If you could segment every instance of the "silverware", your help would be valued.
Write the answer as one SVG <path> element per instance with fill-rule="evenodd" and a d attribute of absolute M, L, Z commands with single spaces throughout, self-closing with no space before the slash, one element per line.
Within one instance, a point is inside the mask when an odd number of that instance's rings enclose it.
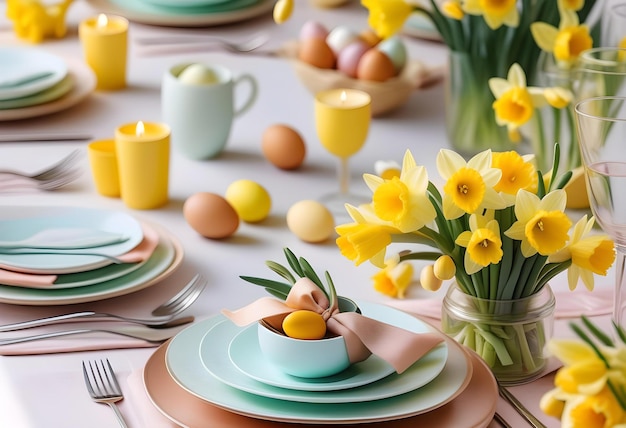
<path fill-rule="evenodd" d="M 101 313 L 90 311 L 85 311 L 54 316 L 22 322 L 8 324 L 0 326 L 0 332 L 14 331 L 36 327 L 55 324 L 72 320 L 87 320 L 91 321 L 96 320 L 123 321 L 155 327 L 168 325 L 172 326 L 172 320 L 195 302 L 205 287 L 207 283 L 206 279 L 200 275 L 196 275 L 193 279 L 186 284 L 177 294 L 153 310 L 151 318 L 139 318 L 127 317 L 106 313 Z"/>
<path fill-rule="evenodd" d="M 64 250 L 71 249 L 80 249 L 98 247 L 121 243 L 128 240 L 128 236 L 121 234 L 98 229 L 79 227 L 63 227 L 59 228 L 51 228 L 43 229 L 26 238 L 17 240 L 0 240 L 0 249 L 60 249 Z"/>
<path fill-rule="evenodd" d="M 268 34 L 262 33 L 254 36 L 247 40 L 240 42 L 233 42 L 222 39 L 197 35 L 158 37 L 151 37 L 137 38 L 135 41 L 141 48 L 139 55 L 145 56 L 158 55 L 170 53 L 174 54 L 182 52 L 193 51 L 222 50 L 234 53 L 251 53 L 264 45 L 269 39 Z"/>
<path fill-rule="evenodd" d="M 500 414 L 496 412 L 494 415 L 493 419 L 500 425 L 504 428 L 513 428 Z"/>
<path fill-rule="evenodd" d="M 43 133 L 24 133 L 22 134 L 6 134 L 0 135 L 0 142 L 34 142 L 57 141 L 84 141 L 93 139 L 93 135 L 82 133 L 59 133 L 55 134 Z"/>
<path fill-rule="evenodd" d="M 10 345 L 54 338 L 85 334 L 90 333 L 105 333 L 143 340 L 152 343 L 161 343 L 176 335 L 179 332 L 188 327 L 188 324 L 184 324 L 173 327 L 156 329 L 148 326 L 140 325 L 118 325 L 105 328 L 87 328 L 71 330 L 64 330 L 27 336 L 17 337 L 6 339 L 0 339 L 0 346 Z M 191 316 L 187 319 L 193 319 Z"/>
<path fill-rule="evenodd" d="M 128 427 L 121 413 L 115 403 L 119 402 L 123 399 L 123 395 L 115 374 L 111 365 L 108 359 L 104 360 L 82 363 L 83 373 L 86 386 L 92 400 L 98 403 L 104 403 L 108 405 L 113 409 L 121 427 L 127 428 Z"/>
<path fill-rule="evenodd" d="M 502 385 L 498 383 L 499 394 L 510 404 L 514 407 L 517 412 L 534 428 L 548 428 L 544 424 L 531 413 L 521 402 Z"/>
<path fill-rule="evenodd" d="M 76 166 L 80 157 L 80 152 L 76 149 L 60 161 L 38 172 L 31 174 L 9 169 L 0 170 L 0 191 L 9 191 L 18 189 L 31 188 L 43 190 L 54 190 L 66 185 L 77 178 L 80 174 L 80 170 Z"/>

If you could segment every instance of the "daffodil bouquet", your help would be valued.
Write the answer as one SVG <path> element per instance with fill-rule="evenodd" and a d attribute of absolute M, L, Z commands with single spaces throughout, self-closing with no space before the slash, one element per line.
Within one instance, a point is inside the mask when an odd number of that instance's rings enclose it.
<path fill-rule="evenodd" d="M 622 328 L 614 325 L 617 339 L 612 339 L 587 318 L 582 316 L 582 325 L 571 323 L 572 328 L 580 340 L 568 339 L 551 340 L 548 346 L 550 352 L 562 361 L 564 366 L 559 369 L 555 377 L 555 388 L 548 392 L 541 398 L 540 405 L 542 412 L 560 419 L 563 426 L 577 426 L 589 428 L 616 427 L 626 428 L 626 334 Z"/>
<path fill-rule="evenodd" d="M 560 130 L 552 130 L 555 125 L 560 125 L 561 112 L 572 101 L 567 82 L 548 82 L 547 86 L 562 88 L 539 96 L 528 89 L 526 84 L 541 87 L 546 85 L 540 59 L 548 55 L 558 67 L 568 69 L 575 63 L 580 53 L 592 47 L 595 33 L 599 28 L 592 28 L 586 23 L 595 4 L 595 0 L 501 0 L 362 0 L 362 4 L 369 10 L 368 24 L 380 37 L 387 38 L 399 31 L 412 13 L 426 14 L 450 50 L 446 97 L 446 123 L 449 140 L 454 148 L 467 157 L 488 148 L 499 150 L 517 149 L 521 141 L 530 140 L 531 150 L 537 154 L 537 164 L 545 169 L 552 160 L 550 150 L 562 137 Z M 547 101 L 555 111 L 556 120 L 543 124 L 539 113 Z M 494 87 L 489 80 L 495 78 L 504 79 L 512 74 L 523 79 L 508 79 L 510 85 Z M 568 156 L 577 156 L 576 146 Z"/>
<path fill-rule="evenodd" d="M 551 176 L 544 181 L 543 174 L 535 168 L 532 155 L 523 156 L 514 151 L 501 152 L 483 151 L 467 161 L 459 154 L 447 149 L 440 149 L 436 161 L 437 169 L 444 182 L 441 193 L 430 180 L 426 168 L 416 163 L 410 151 L 406 151 L 399 176 L 384 178 L 371 174 L 364 174 L 364 181 L 372 192 L 371 202 L 358 207 L 345 205 L 353 222 L 337 226 L 338 237 L 336 242 L 342 254 L 358 265 L 368 260 L 382 269 L 383 274 L 376 277 L 379 282 L 388 273 L 389 282 L 400 264 L 413 259 L 432 261 L 422 272 L 421 282 L 427 284 L 453 279 L 465 295 L 492 301 L 514 301 L 538 294 L 553 277 L 567 269 L 570 289 L 575 289 L 580 278 L 590 291 L 594 286 L 594 274 L 606 275 L 615 258 L 614 242 L 605 234 L 592 232 L 594 218 L 581 217 L 575 225 L 565 212 L 566 194 L 562 188 L 571 176 L 571 170 L 560 174 L 558 158 L 559 149 L 557 144 Z M 526 343 L 526 338 L 520 336 L 515 344 L 506 345 L 512 333 L 504 331 L 490 331 L 481 325 L 471 325 L 456 333 L 467 344 L 475 344 L 478 336 L 489 345 L 476 350 L 488 361 L 505 366 L 516 363 L 511 353 Z M 393 243 L 416 243 L 416 249 L 403 249 L 393 256 L 387 256 L 387 247 Z M 492 305 L 476 308 L 491 315 Z M 519 358 L 530 357 L 531 351 Z"/>

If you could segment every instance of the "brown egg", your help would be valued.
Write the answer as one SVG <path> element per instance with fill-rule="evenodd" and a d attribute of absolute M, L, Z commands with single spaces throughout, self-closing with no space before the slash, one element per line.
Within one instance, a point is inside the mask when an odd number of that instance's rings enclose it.
<path fill-rule="evenodd" d="M 300 60 L 318 68 L 329 69 L 334 68 L 336 60 L 334 53 L 326 42 L 327 41 L 317 38 L 310 38 L 305 40 L 301 41 L 298 51 L 298 57 Z"/>
<path fill-rule="evenodd" d="M 382 52 L 376 49 L 370 49 L 362 55 L 357 68 L 357 77 L 358 79 L 382 82 L 395 76 L 396 73 L 394 65 L 390 58 Z"/>
<path fill-rule="evenodd" d="M 306 152 L 306 147 L 303 139 L 297 131 L 287 125 L 277 124 L 267 128 L 263 134 L 262 139 L 262 150 L 266 159 L 278 168 L 286 170 L 292 170 L 300 167 L 304 159 Z"/>
<path fill-rule="evenodd" d="M 238 229 L 239 223 L 239 218 L 235 210 L 229 202 L 223 197 L 213 193 L 205 192 L 199 192 L 189 197 L 185 202 L 183 206 L 183 213 L 184 217 L 190 226 L 202 236 L 213 239 L 220 239 L 225 238 L 231 235 Z"/>
<path fill-rule="evenodd" d="M 376 46 L 382 39 L 371 29 L 366 29 L 359 34 L 359 38 L 369 45 L 371 47 Z"/>

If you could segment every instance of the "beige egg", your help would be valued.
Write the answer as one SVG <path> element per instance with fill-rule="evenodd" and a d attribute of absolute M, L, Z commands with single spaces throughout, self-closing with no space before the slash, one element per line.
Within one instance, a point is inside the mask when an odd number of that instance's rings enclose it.
<path fill-rule="evenodd" d="M 312 200 L 302 200 L 291 206 L 287 212 L 286 219 L 289 230 L 300 239 L 306 242 L 315 243 L 323 242 L 333 235 L 335 226 L 334 219 L 331 213 L 322 203 Z"/>
<path fill-rule="evenodd" d="M 189 197 L 185 202 L 183 206 L 183 213 L 184 217 L 190 226 L 202 236 L 213 239 L 220 239 L 225 238 L 231 235 L 238 229 L 240 221 L 236 211 L 226 199 L 219 195 L 207 192 L 199 192 Z"/>
<path fill-rule="evenodd" d="M 391 59 L 384 53 L 374 48 L 371 48 L 361 56 L 357 69 L 357 77 L 358 79 L 382 82 L 394 77 L 396 73 L 395 67 Z"/>
<path fill-rule="evenodd" d="M 302 61 L 318 68 L 327 69 L 331 69 L 335 67 L 336 58 L 334 53 L 326 42 L 327 41 L 317 38 L 309 38 L 311 39 L 302 40 L 298 50 L 298 58 Z"/>
<path fill-rule="evenodd" d="M 278 168 L 286 170 L 292 170 L 300 167 L 305 157 L 306 151 L 306 147 L 303 139 L 297 131 L 286 125 L 280 124 L 276 124 L 267 128 L 264 132 L 262 138 L 262 151 L 266 159 Z"/>

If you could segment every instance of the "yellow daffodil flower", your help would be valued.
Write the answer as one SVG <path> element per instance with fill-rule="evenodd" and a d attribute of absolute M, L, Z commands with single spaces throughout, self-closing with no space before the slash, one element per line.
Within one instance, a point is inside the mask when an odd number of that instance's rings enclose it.
<path fill-rule="evenodd" d="M 561 426 L 565 428 L 613 428 L 624 427 L 624 411 L 608 388 L 604 388 L 602 391 L 595 395 L 579 395 L 566 400 L 561 419 Z"/>
<path fill-rule="evenodd" d="M 519 23 L 519 13 L 516 0 L 464 0 L 462 6 L 463 10 L 468 14 L 480 16 L 482 15 L 487 25 L 493 30 L 497 29 L 503 25 L 511 27 L 517 27 Z"/>
<path fill-rule="evenodd" d="M 523 189 L 532 192 L 536 192 L 538 183 L 537 172 L 533 162 L 533 155 L 521 155 L 514 151 L 492 153 L 492 166 L 501 170 L 502 174 L 500 181 L 493 187 L 497 192 L 501 192 L 510 203 L 508 204 L 513 206 L 518 190 Z"/>
<path fill-rule="evenodd" d="M 443 204 L 443 212 L 446 219 L 455 219 L 466 213 L 470 214 L 483 209 L 499 209 L 504 208 L 506 204 L 502 197 L 494 190 L 494 186 L 499 182 L 503 171 L 492 167 L 491 151 L 487 150 L 476 155 L 467 162 L 462 156 L 450 150 L 442 149 L 438 154 L 436 161 L 438 171 L 442 178 L 446 180 L 444 187 Z"/>
<path fill-rule="evenodd" d="M 589 27 L 585 24 L 580 24 L 578 16 L 574 10 L 562 9 L 560 23 L 558 29 L 552 25 L 542 22 L 535 22 L 530 25 L 531 32 L 538 46 L 544 51 L 553 54 L 556 61 L 560 63 L 563 67 L 569 67 L 573 66 L 582 52 L 593 47 L 593 42 L 592 38 L 589 32 Z"/>
<path fill-rule="evenodd" d="M 384 179 L 390 179 L 394 177 L 400 177 L 401 171 L 401 166 L 397 162 L 390 160 L 380 160 L 375 162 L 374 166 L 375 174 Z"/>
<path fill-rule="evenodd" d="M 510 68 L 507 75 L 507 79 L 496 77 L 489 79 L 489 86 L 496 100 L 494 101 L 493 106 L 495 113 L 496 123 L 501 126 L 506 126 L 511 137 L 513 142 L 518 138 L 519 134 L 518 128 L 528 122 L 532 117 L 536 109 L 543 107 L 547 103 L 543 89 L 534 87 L 528 87 L 524 71 L 519 64 L 515 63 Z"/>
<path fill-rule="evenodd" d="M 393 177 L 389 180 L 370 174 L 363 174 L 364 181 L 373 193 L 372 200 L 372 205 L 375 215 L 384 222 L 388 222 L 392 226 L 404 233 L 416 231 L 426 224 L 431 222 L 436 216 L 436 212 L 429 200 L 427 195 L 428 175 L 425 167 L 416 165 L 415 161 L 410 151 L 406 151 L 403 161 L 400 177 Z"/>
<path fill-rule="evenodd" d="M 336 231 L 339 236 L 335 241 L 342 255 L 348 259 L 354 261 L 357 266 L 369 259 L 376 267 L 384 268 L 384 264 L 386 248 L 391 242 L 391 233 L 398 232 L 397 230 L 381 224 L 369 223 L 361 212 L 355 207 L 346 204 L 347 211 L 355 222 L 337 226 Z"/>
<path fill-rule="evenodd" d="M 559 10 L 566 10 L 579 11 L 584 6 L 585 2 L 584 0 L 557 0 Z"/>
<path fill-rule="evenodd" d="M 374 289 L 383 294 L 393 297 L 401 299 L 405 297 L 405 293 L 412 281 L 414 272 L 413 266 L 410 262 L 404 261 L 399 261 L 397 257 L 386 260 L 384 269 L 377 272 L 372 278 L 374 281 Z"/>
<path fill-rule="evenodd" d="M 496 264 L 501 260 L 503 255 L 499 224 L 493 217 L 483 216 L 479 216 L 472 214 L 469 219 L 470 231 L 462 232 L 457 238 L 455 242 L 456 244 L 466 248 L 464 263 L 466 272 L 470 275 L 477 272 L 490 264 Z"/>
<path fill-rule="evenodd" d="M 291 16 L 293 12 L 294 6 L 294 0 L 278 0 L 275 4 L 273 10 L 273 18 L 276 24 L 281 24 L 287 21 Z"/>
<path fill-rule="evenodd" d="M 546 415 L 554 417 L 560 419 L 563 413 L 565 401 L 561 396 L 562 394 L 559 388 L 554 388 L 543 395 L 540 400 L 539 407 Z"/>
<path fill-rule="evenodd" d="M 580 277 L 588 290 L 593 290 L 594 286 L 594 274 L 606 276 L 615 259 L 615 247 L 613 242 L 607 235 L 601 234 L 590 234 L 594 225 L 595 221 L 594 217 L 588 220 L 585 214 L 576 224 L 572 231 L 569 244 L 566 247 L 549 257 L 549 262 L 561 262 L 571 259 L 573 263 L 568 270 L 568 283 L 571 290 L 575 289 Z"/>
<path fill-rule="evenodd" d="M 433 273 L 438 279 L 443 280 L 449 280 L 455 277 L 456 270 L 456 266 L 452 258 L 447 255 L 443 255 L 436 260 L 433 266 Z"/>
<path fill-rule="evenodd" d="M 510 238 L 520 240 L 522 253 L 527 258 L 537 253 L 545 256 L 549 256 L 564 247 L 568 239 L 568 231 L 571 226 L 571 221 L 564 212 L 566 201 L 566 195 L 564 190 L 558 189 L 548 193 L 542 200 L 536 194 L 523 190 L 518 191 L 515 206 L 515 212 L 517 220 L 504 234 Z"/>
<path fill-rule="evenodd" d="M 552 87 L 544 89 L 544 95 L 548 103 L 553 107 L 558 109 L 562 109 L 566 107 L 570 104 L 573 99 L 573 94 L 570 90 L 560 87 Z"/>
<path fill-rule="evenodd" d="M 445 16 L 449 18 L 454 19 L 459 21 L 462 20 L 465 15 L 464 11 L 459 0 L 445 0 L 441 5 L 441 13 Z"/>
<path fill-rule="evenodd" d="M 403 0 L 361 0 L 362 5 L 369 10 L 368 23 L 370 27 L 374 30 L 379 37 L 384 38 L 388 38 L 397 32 L 404 24 L 413 11 L 413 7 Z"/>

